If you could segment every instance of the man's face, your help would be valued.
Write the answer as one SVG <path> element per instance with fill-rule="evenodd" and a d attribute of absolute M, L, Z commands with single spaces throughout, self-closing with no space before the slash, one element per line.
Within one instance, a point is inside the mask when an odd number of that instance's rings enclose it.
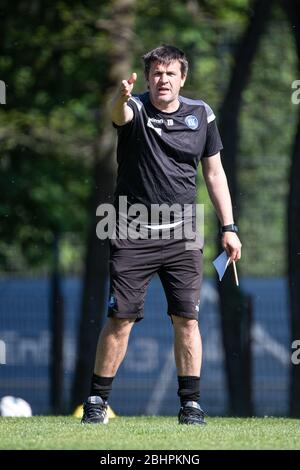
<path fill-rule="evenodd" d="M 157 61 L 152 63 L 150 68 L 148 81 L 151 100 L 155 106 L 155 104 L 166 105 L 177 100 L 181 88 L 184 84 L 186 76 L 182 76 L 180 62 L 176 60 L 171 62 L 169 65 L 162 64 Z"/>

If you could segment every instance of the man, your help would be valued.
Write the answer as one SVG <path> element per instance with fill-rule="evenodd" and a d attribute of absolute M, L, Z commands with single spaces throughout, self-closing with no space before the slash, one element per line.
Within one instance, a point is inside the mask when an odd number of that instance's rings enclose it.
<path fill-rule="evenodd" d="M 237 229 L 234 223 L 231 200 L 226 178 L 220 159 L 221 141 L 213 112 L 205 102 L 185 98 L 179 95 L 187 76 L 188 64 L 184 53 L 175 47 L 163 45 L 144 55 L 145 74 L 149 91 L 134 98 L 131 94 L 138 75 L 133 73 L 127 81 L 123 80 L 112 105 L 112 120 L 118 132 L 118 175 L 115 199 L 126 196 L 130 208 L 137 202 L 149 208 L 156 204 L 178 204 L 182 207 L 195 202 L 197 165 L 201 161 L 205 181 L 222 227 L 222 244 L 233 262 L 239 260 L 241 255 L 241 244 L 236 234 Z M 156 237 L 124 239 L 120 237 L 111 241 L 110 267 L 111 285 L 108 320 L 99 337 L 90 394 L 84 405 L 83 423 L 108 423 L 107 402 L 114 378 L 126 352 L 130 332 L 134 323 L 143 318 L 143 305 L 147 286 L 152 276 L 157 273 L 161 279 L 168 303 L 168 312 L 174 328 L 174 348 L 178 379 L 178 394 L 181 404 L 178 418 L 180 424 L 204 424 L 204 413 L 199 403 L 200 395 L 199 386 L 202 355 L 201 339 L 198 324 L 199 297 L 202 275 L 202 246 L 196 243 L 188 248 L 186 238 L 178 239 L 173 235 L 179 220 L 164 224 L 162 219 L 157 226 L 145 222 L 144 226 L 149 229 L 150 235 L 166 226 L 171 230 L 170 238 Z"/>

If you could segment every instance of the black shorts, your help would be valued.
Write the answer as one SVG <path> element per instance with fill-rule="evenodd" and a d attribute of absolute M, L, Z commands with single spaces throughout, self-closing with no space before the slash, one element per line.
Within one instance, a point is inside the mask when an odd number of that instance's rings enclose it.
<path fill-rule="evenodd" d="M 110 241 L 110 292 L 108 306 L 108 317 L 132 319 L 139 322 L 143 317 L 144 303 L 147 287 L 152 277 L 157 273 L 160 278 L 166 295 L 168 306 L 168 315 L 174 315 L 191 319 L 198 319 L 200 292 L 203 270 L 203 253 L 198 242 L 188 242 L 184 240 L 168 239 L 134 239 L 116 239 Z"/>

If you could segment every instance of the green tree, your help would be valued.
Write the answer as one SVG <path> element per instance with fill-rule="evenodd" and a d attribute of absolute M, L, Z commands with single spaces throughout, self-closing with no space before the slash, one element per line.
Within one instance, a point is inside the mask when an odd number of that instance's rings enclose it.
<path fill-rule="evenodd" d="M 219 286 L 222 330 L 230 405 L 230 413 L 236 415 L 252 415 L 251 393 L 250 338 L 249 308 L 242 290 L 236 287 L 232 279 L 227 273 Z M 235 213 L 238 218 L 238 207 L 239 201 L 237 185 L 237 164 L 236 160 L 239 138 L 239 117 L 242 100 L 242 94 L 249 80 L 252 62 L 258 47 L 259 41 L 264 30 L 270 13 L 271 0 L 256 0 L 254 4 L 253 15 L 236 51 L 231 77 L 221 109 L 221 123 L 220 127 L 224 148 L 223 153 L 223 163 L 234 203 Z"/>
<path fill-rule="evenodd" d="M 109 21 L 105 24 L 100 18 L 99 25 L 103 25 L 106 30 L 106 40 L 110 46 L 107 56 L 108 65 L 102 79 L 103 95 L 107 98 L 102 107 L 101 117 L 102 123 L 101 129 L 95 150 L 94 178 L 93 189 L 89 206 L 90 222 L 82 300 L 77 359 L 72 399 L 72 405 L 75 406 L 82 402 L 89 390 L 97 341 L 105 312 L 106 314 L 105 304 L 107 292 L 108 266 L 108 243 L 98 240 L 96 233 L 96 209 L 101 203 L 112 202 L 116 164 L 114 153 L 114 134 L 108 107 L 113 94 L 124 78 L 130 76 L 131 51 L 133 40 L 133 25 L 135 17 L 135 0 L 112 0 L 110 7 Z"/>
<path fill-rule="evenodd" d="M 299 289 L 300 281 L 300 225 L 299 221 L 300 207 L 300 188 L 299 184 L 300 164 L 300 114 L 298 109 L 298 122 L 296 129 L 294 144 L 292 151 L 292 161 L 290 171 L 290 185 L 288 199 L 287 221 L 288 225 L 287 241 L 288 247 L 288 277 L 289 285 L 291 337 L 292 341 L 300 339 L 300 318 L 299 314 L 300 308 L 300 293 Z M 292 30 L 293 30 L 298 60 L 298 74 L 300 70 L 300 7 L 299 2 L 292 0 L 283 0 L 282 5 L 285 10 Z M 299 402 L 300 386 L 300 374 L 299 365 L 291 363 L 290 407 L 290 414 L 295 417 L 300 417 L 300 406 Z"/>
<path fill-rule="evenodd" d="M 99 83 L 106 67 L 104 53 L 107 47 L 103 35 L 99 34 L 94 40 L 96 28 L 94 13 L 99 7 L 104 18 L 108 2 L 85 2 L 85 7 L 79 2 L 64 1 L 57 3 L 32 1 L 29 8 L 27 1 L 5 4 L 5 15 L 2 20 L 0 54 L 1 75 L 7 86 L 7 104 L 0 107 L 0 130 L 1 140 L 0 183 L 2 189 L 0 203 L 0 262 L 3 270 L 27 270 L 34 266 L 41 268 L 49 265 L 51 258 L 51 247 L 56 233 L 70 233 L 75 235 L 75 242 L 83 239 L 87 220 L 85 208 L 90 186 L 90 169 L 94 156 L 94 141 L 97 135 L 99 114 L 98 110 L 102 100 Z"/>

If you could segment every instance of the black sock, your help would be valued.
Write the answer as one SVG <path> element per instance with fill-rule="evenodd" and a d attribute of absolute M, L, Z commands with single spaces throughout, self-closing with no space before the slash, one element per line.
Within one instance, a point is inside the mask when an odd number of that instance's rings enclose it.
<path fill-rule="evenodd" d="M 95 374 L 93 374 L 91 383 L 90 396 L 99 396 L 105 401 L 107 401 L 110 393 L 112 389 L 112 384 L 114 377 L 101 377 Z"/>
<path fill-rule="evenodd" d="M 200 377 L 194 376 L 178 376 L 178 382 L 179 386 L 178 391 L 178 395 L 180 398 L 181 406 L 184 406 L 185 403 L 189 401 L 194 401 L 198 402 L 200 398 Z"/>

